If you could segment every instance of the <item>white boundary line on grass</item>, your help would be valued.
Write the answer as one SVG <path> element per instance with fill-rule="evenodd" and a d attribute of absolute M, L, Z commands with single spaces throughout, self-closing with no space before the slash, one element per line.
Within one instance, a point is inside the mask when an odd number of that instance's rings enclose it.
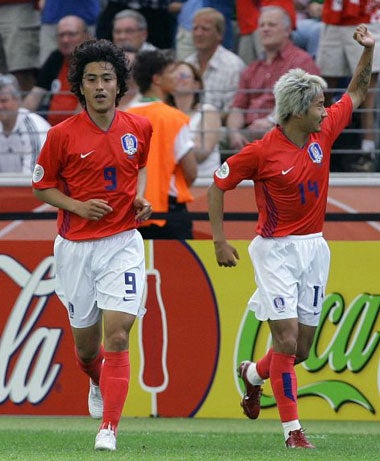
<path fill-rule="evenodd" d="M 355 209 L 338 200 L 331 197 L 328 197 L 327 202 L 349 213 L 356 214 L 359 212 Z M 380 232 L 380 225 L 378 222 L 372 221 L 366 221 L 367 224 L 371 227 Z"/>
<path fill-rule="evenodd" d="M 26 221 L 22 220 L 14 220 L 9 224 L 2 229 L 0 231 L 0 239 L 2 238 L 18 227 L 24 222 Z M 45 203 L 32 210 L 33 213 L 38 213 L 43 212 L 47 210 L 51 207 L 49 204 Z"/>

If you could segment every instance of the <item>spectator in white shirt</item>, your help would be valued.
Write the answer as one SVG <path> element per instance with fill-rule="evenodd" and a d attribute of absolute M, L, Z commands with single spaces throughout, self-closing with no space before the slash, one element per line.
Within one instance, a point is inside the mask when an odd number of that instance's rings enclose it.
<path fill-rule="evenodd" d="M 221 45 L 225 30 L 225 20 L 223 14 L 213 8 L 201 8 L 194 14 L 192 32 L 194 45 L 197 51 L 185 60 L 194 65 L 200 70 L 205 90 L 203 102 L 209 103 L 216 107 L 220 112 L 224 121 L 230 108 L 235 93 L 238 87 L 240 75 L 245 66 L 244 61 L 234 53 L 228 50 Z"/>
<path fill-rule="evenodd" d="M 50 125 L 44 118 L 21 107 L 21 92 L 17 79 L 12 74 L 0 75 L 0 173 L 21 173 L 31 175 L 34 168 L 35 161 L 46 138 Z"/>

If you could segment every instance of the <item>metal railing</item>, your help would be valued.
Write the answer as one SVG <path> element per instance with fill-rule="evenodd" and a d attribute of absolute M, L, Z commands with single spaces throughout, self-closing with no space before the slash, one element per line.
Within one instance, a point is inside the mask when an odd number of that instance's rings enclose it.
<path fill-rule="evenodd" d="M 369 181 L 367 173 L 374 176 L 375 183 L 379 182 L 377 173 L 380 172 L 380 83 L 376 88 L 372 90 L 375 94 L 375 106 L 371 109 L 358 108 L 354 113 L 352 124 L 344 129 L 334 145 L 332 151 L 332 164 L 331 171 L 342 174 L 351 172 L 352 171 L 344 166 L 352 162 L 350 160 L 367 154 L 361 150 L 361 139 L 367 134 L 375 140 L 375 148 L 371 153 L 371 158 L 373 166 L 373 172 L 364 170 L 355 172 L 355 174 L 360 173 L 364 181 Z M 219 134 L 219 149 L 222 162 L 230 156 L 236 153 L 236 150 L 230 148 L 228 140 L 230 130 L 224 125 Z M 16 172 L 13 174 L 5 174 L 0 172 L 0 185 L 13 185 L 28 184 L 28 178 L 23 175 Z M 364 113 L 369 111 L 372 112 L 374 122 L 371 129 L 365 129 L 361 127 L 360 120 Z M 203 139 L 208 130 L 204 123 L 204 115 L 202 112 L 202 122 L 201 129 L 193 133 L 200 135 L 200 139 Z M 50 112 L 42 108 L 35 112 L 46 118 Z M 326 90 L 335 94 L 344 93 L 344 89 L 339 88 Z M 354 178 L 346 176 L 342 176 L 345 182 L 352 183 Z M 265 111 L 261 110 L 258 116 L 263 117 L 269 114 L 269 110 Z M 203 182 L 207 182 L 207 178 L 199 178 L 198 184 Z M 205 95 L 203 91 L 201 100 L 206 100 Z M 249 92 L 257 93 L 257 89 Z"/>

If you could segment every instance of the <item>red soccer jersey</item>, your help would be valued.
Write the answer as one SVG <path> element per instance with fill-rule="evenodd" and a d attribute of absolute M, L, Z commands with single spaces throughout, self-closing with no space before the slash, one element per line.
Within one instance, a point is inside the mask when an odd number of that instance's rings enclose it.
<path fill-rule="evenodd" d="M 63 237 L 70 240 L 84 240 L 101 238 L 122 232 L 136 227 L 135 214 L 133 203 L 136 192 L 138 170 L 146 165 L 152 131 L 151 123 L 144 117 L 117 111 L 110 127 L 107 131 L 103 131 L 93 123 L 85 110 L 49 130 L 47 139 L 38 158 L 33 178 L 33 187 L 37 189 L 57 188 L 65 194 L 77 200 L 105 199 L 114 210 L 98 221 L 91 221 L 64 210 L 58 210 L 58 233 Z"/>
<path fill-rule="evenodd" d="M 263 237 L 280 237 L 290 235 L 304 235 L 322 232 L 327 200 L 330 158 L 332 145 L 345 126 L 349 124 L 353 110 L 351 98 L 345 94 L 342 99 L 327 109 L 327 115 L 322 124 L 321 132 L 311 134 L 305 146 L 300 148 L 291 142 L 283 133 L 280 127 L 276 127 L 268 133 L 260 140 L 248 145 L 237 154 L 229 158 L 214 174 L 215 184 L 224 191 L 233 189 L 243 180 L 253 180 L 259 216 L 256 232 Z"/>

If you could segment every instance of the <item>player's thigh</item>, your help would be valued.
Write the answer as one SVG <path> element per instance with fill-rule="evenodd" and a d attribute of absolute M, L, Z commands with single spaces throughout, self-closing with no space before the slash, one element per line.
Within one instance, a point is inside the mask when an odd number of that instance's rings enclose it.
<path fill-rule="evenodd" d="M 264 238 L 257 236 L 251 243 L 249 247 L 249 253 L 254 267 L 257 289 L 250 301 L 249 307 L 255 311 L 256 315 L 259 320 L 279 320 L 293 318 L 297 318 L 298 284 L 298 270 L 293 260 L 295 255 L 289 253 L 289 246 L 286 239 L 280 238 Z"/>
<path fill-rule="evenodd" d="M 79 242 L 67 240 L 57 235 L 55 240 L 54 249 L 54 254 L 56 273 L 56 293 L 66 308 L 69 316 L 70 325 L 75 328 L 85 328 L 93 325 L 97 323 L 101 314 L 96 304 L 96 296 L 94 278 L 91 270 L 92 246 L 92 242 Z"/>

